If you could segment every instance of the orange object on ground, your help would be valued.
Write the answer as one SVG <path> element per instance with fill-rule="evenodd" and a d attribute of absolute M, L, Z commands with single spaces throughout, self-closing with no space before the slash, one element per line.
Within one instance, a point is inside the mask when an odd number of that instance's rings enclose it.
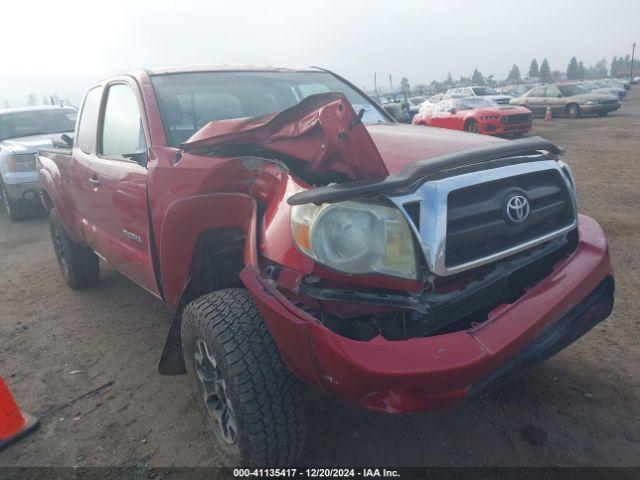
<path fill-rule="evenodd" d="M 551 121 L 552 119 L 552 112 L 550 106 L 547 106 L 545 117 L 545 121 Z"/>
<path fill-rule="evenodd" d="M 37 427 L 38 421 L 36 418 L 29 414 L 21 412 L 2 378 L 0 376 L 0 449 L 15 440 L 25 435 Z"/>

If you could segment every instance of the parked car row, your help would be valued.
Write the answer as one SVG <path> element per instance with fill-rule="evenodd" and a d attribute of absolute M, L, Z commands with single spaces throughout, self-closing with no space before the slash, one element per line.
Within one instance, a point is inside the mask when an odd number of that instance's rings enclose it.
<path fill-rule="evenodd" d="M 431 96 L 422 103 L 411 121 L 415 125 L 424 125 L 492 135 L 506 135 L 519 136 L 528 132 L 532 127 L 532 115 L 545 115 L 549 109 L 553 115 L 575 118 L 585 115 L 595 115 L 604 116 L 619 109 L 622 101 L 626 96 L 625 86 L 613 80 L 600 80 L 587 82 L 567 82 L 550 84 L 520 85 L 518 89 L 505 88 L 502 95 L 492 88 L 476 86 L 450 89 L 444 93 Z"/>

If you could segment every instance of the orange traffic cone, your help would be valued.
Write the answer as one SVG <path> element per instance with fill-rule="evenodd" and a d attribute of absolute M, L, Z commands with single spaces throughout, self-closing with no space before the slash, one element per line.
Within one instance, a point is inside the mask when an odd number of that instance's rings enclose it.
<path fill-rule="evenodd" d="M 545 117 L 545 121 L 551 121 L 552 119 L 552 112 L 550 106 L 547 106 Z"/>
<path fill-rule="evenodd" d="M 38 426 L 38 420 L 34 417 L 21 411 L 12 396 L 2 378 L 0 376 L 0 449 L 15 440 L 30 432 Z"/>

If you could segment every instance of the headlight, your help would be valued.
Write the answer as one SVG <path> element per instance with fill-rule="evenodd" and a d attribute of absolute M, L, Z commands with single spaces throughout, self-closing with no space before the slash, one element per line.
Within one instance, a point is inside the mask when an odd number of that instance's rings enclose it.
<path fill-rule="evenodd" d="M 36 166 L 35 161 L 35 154 L 20 154 L 18 155 L 10 155 L 6 157 L 7 165 L 9 172 L 21 172 L 34 171 Z"/>
<path fill-rule="evenodd" d="M 378 273 L 405 278 L 416 279 L 417 273 L 413 238 L 408 224 L 400 211 L 395 208 L 381 205 L 348 201 L 339 203 L 319 206 L 309 204 L 291 207 L 291 227 L 294 241 L 301 250 L 319 263 L 339 271 L 352 274 Z"/>
<path fill-rule="evenodd" d="M 498 117 L 496 116 L 492 115 L 490 116 L 481 116 L 480 119 L 488 121 L 497 120 Z"/>
<path fill-rule="evenodd" d="M 561 161 L 559 163 L 562 169 L 562 171 L 571 187 L 574 191 L 575 193 L 575 185 L 572 173 L 570 168 L 569 165 Z"/>

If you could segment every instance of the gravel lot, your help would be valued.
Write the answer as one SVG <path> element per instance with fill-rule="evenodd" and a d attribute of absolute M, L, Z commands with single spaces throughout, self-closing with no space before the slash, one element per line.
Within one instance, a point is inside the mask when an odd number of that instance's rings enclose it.
<path fill-rule="evenodd" d="M 308 450 L 301 463 L 320 466 L 341 465 L 640 465 L 640 273 L 640 190 L 640 87 L 635 87 L 620 111 L 605 118 L 558 119 L 548 123 L 536 118 L 534 132 L 567 147 L 566 161 L 571 165 L 577 182 L 581 211 L 597 218 L 609 236 L 617 284 L 617 298 L 613 315 L 576 343 L 490 399 L 479 400 L 460 410 L 436 414 L 397 417 L 370 413 L 342 405 L 318 395 L 311 395 Z M 145 466 L 197 466 L 218 464 L 215 454 L 204 431 L 184 377 L 162 377 L 155 371 L 171 315 L 161 304 L 106 265 L 99 286 L 79 293 L 64 285 L 50 246 L 47 218 L 42 217 L 14 224 L 0 213 L 0 372 L 24 409 L 41 418 L 39 431 L 0 452 L 0 465 L 25 466 Z"/>

